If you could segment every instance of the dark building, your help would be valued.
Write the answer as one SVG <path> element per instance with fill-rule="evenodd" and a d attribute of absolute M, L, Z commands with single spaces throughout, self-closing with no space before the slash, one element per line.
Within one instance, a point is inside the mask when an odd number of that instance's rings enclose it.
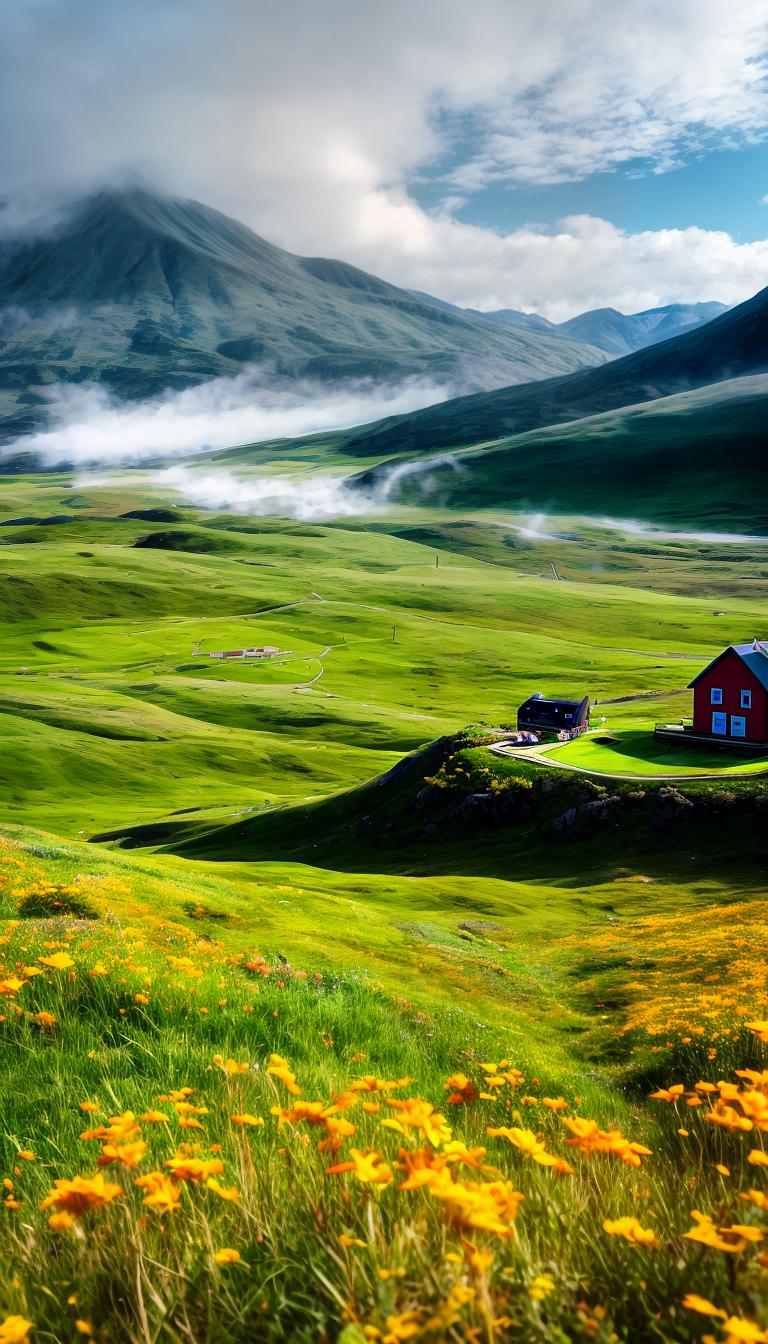
<path fill-rule="evenodd" d="M 589 723 L 590 702 L 588 695 L 579 700 L 547 699 L 540 693 L 536 693 L 524 702 L 518 710 L 517 722 L 518 730 L 554 735 L 565 734 L 569 737 L 575 737 L 587 730 Z"/>

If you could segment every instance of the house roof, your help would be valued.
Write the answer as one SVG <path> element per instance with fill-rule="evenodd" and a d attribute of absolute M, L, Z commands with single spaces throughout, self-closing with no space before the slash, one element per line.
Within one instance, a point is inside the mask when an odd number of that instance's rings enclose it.
<path fill-rule="evenodd" d="M 693 687 L 702 677 L 724 657 L 730 653 L 735 653 L 763 687 L 768 692 L 768 642 L 756 640 L 750 643 L 730 646 L 718 655 L 689 683 L 689 689 Z"/>
<path fill-rule="evenodd" d="M 544 707 L 556 707 L 569 710 L 579 708 L 583 703 L 586 696 L 578 700 L 569 700 L 557 698 L 549 698 L 539 694 L 528 697 L 521 705 L 519 709 L 523 709 L 533 705 Z"/>
<path fill-rule="evenodd" d="M 543 727 L 549 726 L 556 727 L 580 721 L 582 710 L 588 706 L 588 696 L 578 700 L 547 699 L 539 693 L 528 698 L 518 709 L 518 722 L 522 716 L 529 721 Z"/>

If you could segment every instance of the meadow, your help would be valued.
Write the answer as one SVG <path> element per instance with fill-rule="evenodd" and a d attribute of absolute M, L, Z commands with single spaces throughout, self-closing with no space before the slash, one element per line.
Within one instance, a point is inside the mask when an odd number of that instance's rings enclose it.
<path fill-rule="evenodd" d="M 607 733 L 638 745 L 653 721 L 689 712 L 688 681 L 723 644 L 766 630 L 765 547 L 623 534 L 560 518 L 534 536 L 525 516 L 400 507 L 328 524 L 198 512 L 135 473 L 98 487 L 65 475 L 3 477 L 0 519 L 0 848 L 5 1202 L 0 1340 L 303 1340 L 768 1340 L 766 966 L 764 824 L 768 783 L 755 773 L 665 787 L 663 777 L 600 789 L 576 774 L 493 756 L 485 726 L 512 723 L 530 691 L 591 694 Z M 225 663 L 202 654 L 256 643 L 279 647 L 273 661 Z M 606 822 L 563 832 L 560 817 L 610 796 Z M 488 794 L 483 815 L 467 800 Z"/>

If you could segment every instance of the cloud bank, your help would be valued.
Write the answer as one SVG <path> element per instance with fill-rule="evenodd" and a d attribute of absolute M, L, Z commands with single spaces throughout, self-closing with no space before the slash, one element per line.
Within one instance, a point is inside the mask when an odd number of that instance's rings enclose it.
<path fill-rule="evenodd" d="M 419 477 L 421 493 L 428 499 L 433 490 L 432 474 L 435 469 L 449 467 L 458 472 L 463 470 L 452 455 L 442 455 L 422 461 L 397 464 L 368 488 L 349 484 L 344 477 L 319 474 L 300 479 L 278 476 L 267 476 L 244 478 L 228 471 L 172 466 L 153 474 L 152 480 L 157 485 L 175 490 L 196 507 L 224 513 L 276 516 L 307 521 L 321 521 L 365 516 L 380 510 L 397 497 L 400 484 L 406 477 Z"/>
<path fill-rule="evenodd" d="M 421 408 L 446 398 L 446 389 L 415 378 L 395 385 L 378 385 L 366 380 L 351 382 L 345 387 L 330 389 L 306 382 L 282 386 L 272 380 L 268 368 L 250 367 L 233 378 L 223 378 L 142 402 L 121 402 L 99 386 L 60 385 L 50 395 L 48 427 L 6 444 L 0 456 L 31 453 L 46 467 L 127 465 L 223 448 L 338 429 Z"/>
<path fill-rule="evenodd" d="M 605 302 L 629 311 L 665 302 L 715 298 L 734 303 L 768 282 L 766 243 L 740 243 L 724 233 L 696 228 L 625 234 L 600 218 L 567 219 L 554 230 L 518 229 L 505 235 L 456 218 L 463 201 L 493 184 L 516 188 L 583 179 L 596 172 L 664 172 L 705 151 L 757 142 L 768 136 L 768 13 L 763 0 L 679 0 L 664 6 L 656 0 L 473 0 L 393 0 L 378 6 L 347 0 L 186 0 L 133 0 L 5 0 L 0 17 L 0 123 L 9 130 L 0 143 L 0 180 L 11 197 L 42 181 L 65 193 L 136 175 L 225 209 L 294 252 L 342 256 L 393 281 L 472 306 L 534 308 L 557 320 Z M 440 208 L 428 213 L 413 197 L 424 173 L 443 191 Z"/>

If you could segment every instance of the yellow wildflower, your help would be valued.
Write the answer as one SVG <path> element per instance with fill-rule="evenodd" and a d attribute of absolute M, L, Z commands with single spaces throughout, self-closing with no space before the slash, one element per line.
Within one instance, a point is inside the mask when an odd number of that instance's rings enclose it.
<path fill-rule="evenodd" d="M 240 1196 L 239 1190 L 234 1186 L 225 1187 L 214 1177 L 209 1177 L 206 1181 L 206 1187 L 224 1200 L 230 1202 L 239 1202 Z"/>
<path fill-rule="evenodd" d="M 243 1263 L 240 1254 L 236 1249 L 230 1248 L 222 1248 L 214 1253 L 213 1259 L 218 1266 L 225 1266 Z"/>
<path fill-rule="evenodd" d="M 418 1099 L 397 1100 L 389 1099 L 387 1105 L 397 1109 L 398 1117 L 384 1119 L 381 1123 L 383 1127 L 389 1128 L 406 1135 L 413 1129 L 420 1130 L 435 1148 L 451 1139 L 451 1131 L 444 1117 L 435 1111 L 431 1103 Z"/>
<path fill-rule="evenodd" d="M 650 1229 L 643 1228 L 639 1220 L 631 1216 L 625 1216 L 614 1220 L 605 1219 L 603 1223 L 603 1228 L 609 1235 L 621 1237 L 635 1245 L 658 1248 L 660 1244 L 657 1239 L 655 1233 Z"/>
<path fill-rule="evenodd" d="M 33 1323 L 18 1315 L 8 1315 L 0 1324 L 0 1344 L 25 1344 L 29 1337 L 29 1332 L 34 1329 Z"/>
<path fill-rule="evenodd" d="M 689 1293 L 683 1298 L 682 1303 L 683 1307 L 705 1315 L 709 1315 L 715 1317 L 726 1318 L 726 1312 L 720 1309 L 706 1299 L 694 1293 Z"/>
<path fill-rule="evenodd" d="M 68 953 L 62 952 L 58 952 L 48 956 L 38 958 L 39 962 L 43 965 L 52 969 L 59 970 L 66 970 L 75 965 L 73 958 Z"/>
<path fill-rule="evenodd" d="M 388 1184 L 392 1179 L 391 1169 L 382 1159 L 379 1153 L 372 1150 L 364 1151 L 352 1147 L 351 1152 L 351 1160 L 339 1163 L 327 1169 L 327 1174 L 340 1174 L 353 1171 L 360 1184 Z"/>

